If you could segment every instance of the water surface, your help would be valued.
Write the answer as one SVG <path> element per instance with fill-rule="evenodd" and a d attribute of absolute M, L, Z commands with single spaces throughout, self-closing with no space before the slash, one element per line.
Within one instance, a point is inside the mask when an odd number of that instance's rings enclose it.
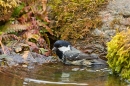
<path fill-rule="evenodd" d="M 51 64 L 44 64 L 41 66 L 37 66 L 28 70 L 25 75 L 25 72 L 23 73 L 23 70 L 18 71 L 6 74 L 8 73 L 0 73 L 0 86 L 128 86 L 125 82 L 121 81 L 120 78 L 109 74 L 110 70 L 105 66 L 100 66 L 102 65 L 96 66 L 91 67 L 93 68 L 89 68 L 82 66 L 70 66 L 64 65 L 61 63 L 53 63 Z M 19 73 L 21 77 L 18 76 Z"/>

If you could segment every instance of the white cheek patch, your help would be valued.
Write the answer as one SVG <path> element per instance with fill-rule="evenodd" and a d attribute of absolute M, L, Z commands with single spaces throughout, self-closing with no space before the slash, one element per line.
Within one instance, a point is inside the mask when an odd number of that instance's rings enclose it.
<path fill-rule="evenodd" d="M 65 52 L 69 50 L 71 50 L 69 45 L 68 47 L 63 46 L 59 48 L 58 49 L 64 53 Z"/>

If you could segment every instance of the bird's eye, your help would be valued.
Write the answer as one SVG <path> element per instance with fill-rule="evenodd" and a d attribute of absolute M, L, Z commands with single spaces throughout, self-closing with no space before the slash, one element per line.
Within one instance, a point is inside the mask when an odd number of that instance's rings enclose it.
<path fill-rule="evenodd" d="M 62 45 L 59 45 L 59 47 L 62 47 Z"/>

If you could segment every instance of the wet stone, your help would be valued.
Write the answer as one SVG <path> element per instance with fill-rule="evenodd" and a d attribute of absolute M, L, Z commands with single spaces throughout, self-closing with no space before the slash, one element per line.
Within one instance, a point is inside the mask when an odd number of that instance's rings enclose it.
<path fill-rule="evenodd" d="M 93 52 L 90 56 L 94 58 L 98 58 L 99 56 L 99 54 L 94 53 Z"/>
<path fill-rule="evenodd" d="M 73 68 L 72 71 L 78 71 L 80 69 L 78 68 Z"/>

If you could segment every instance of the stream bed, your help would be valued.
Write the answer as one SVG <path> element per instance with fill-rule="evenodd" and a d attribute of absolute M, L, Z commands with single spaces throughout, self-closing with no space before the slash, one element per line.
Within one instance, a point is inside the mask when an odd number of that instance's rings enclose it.
<path fill-rule="evenodd" d="M 88 68 L 84 66 L 78 66 L 62 65 L 64 64 L 57 62 L 59 63 L 53 63 L 45 64 L 38 66 L 33 67 L 27 70 L 28 71 L 17 69 L 15 67 L 15 72 L 6 70 L 6 72 L 8 71 L 8 73 L 1 72 L 0 73 L 0 86 L 130 86 L 125 83 L 126 82 L 121 81 L 119 77 L 111 75 L 110 74 L 110 69 L 107 68 L 107 66 L 97 65 L 99 66 L 93 66 L 90 68 Z"/>

